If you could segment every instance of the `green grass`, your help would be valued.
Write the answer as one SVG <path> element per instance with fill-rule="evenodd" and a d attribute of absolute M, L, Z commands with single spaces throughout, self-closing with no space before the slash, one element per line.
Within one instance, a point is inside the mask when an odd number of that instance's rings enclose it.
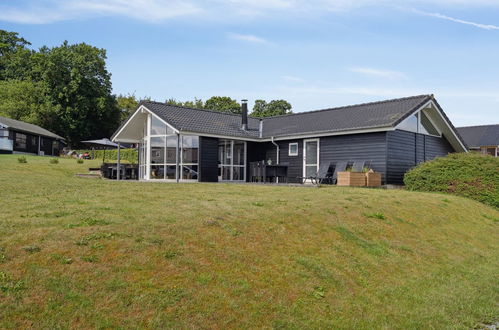
<path fill-rule="evenodd" d="M 51 164 L 46 157 L 27 157 L 27 163 L 18 163 L 15 155 L 1 155 L 0 160 L 1 211 L 0 216 L 0 328 L 286 328 L 454 328 L 469 329 L 486 322 L 497 322 L 499 315 L 499 239 L 499 211 L 470 199 L 449 195 L 403 191 L 330 187 L 317 188 L 224 184 L 164 184 L 86 179 L 73 176 L 99 164 L 92 160 L 79 165 L 74 159 L 59 159 L 59 164 Z"/>

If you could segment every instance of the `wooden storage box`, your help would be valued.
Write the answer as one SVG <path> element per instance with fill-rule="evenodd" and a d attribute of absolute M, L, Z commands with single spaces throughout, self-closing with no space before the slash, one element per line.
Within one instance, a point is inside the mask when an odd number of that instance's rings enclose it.
<path fill-rule="evenodd" d="M 347 171 L 343 172 L 338 172 L 337 181 L 337 185 L 340 186 L 355 186 L 359 187 L 366 186 L 366 177 L 365 173 L 361 172 L 354 172 Z"/>
<path fill-rule="evenodd" d="M 380 187 L 381 185 L 381 173 L 373 172 L 368 172 L 364 175 L 366 175 L 366 185 L 369 187 Z"/>

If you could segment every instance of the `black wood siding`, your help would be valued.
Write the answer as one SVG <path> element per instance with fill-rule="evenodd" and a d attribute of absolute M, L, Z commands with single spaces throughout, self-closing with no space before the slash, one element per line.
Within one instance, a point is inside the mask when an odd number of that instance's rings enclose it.
<path fill-rule="evenodd" d="M 370 133 L 324 137 L 320 138 L 320 163 L 329 162 L 348 161 L 363 160 L 371 163 L 373 170 L 382 174 L 382 181 L 385 182 L 386 172 L 386 132 L 377 132 L 375 133 Z"/>
<path fill-rule="evenodd" d="M 13 150 L 19 152 L 31 153 L 38 154 L 38 146 L 39 136 L 37 136 L 30 134 L 22 132 L 14 131 L 10 131 L 12 132 L 13 144 Z M 16 146 L 16 137 L 19 133 L 20 136 L 21 134 L 26 136 L 26 146 L 27 147 L 23 148 Z"/>
<path fill-rule="evenodd" d="M 218 138 L 204 137 L 199 137 L 200 141 L 199 142 L 199 163 L 199 182 L 218 182 Z"/>
<path fill-rule="evenodd" d="M 288 168 L 288 182 L 293 183 L 301 183 L 301 179 L 299 178 L 303 176 L 303 139 L 295 140 L 275 141 L 279 146 L 279 164 L 287 164 Z M 277 148 L 274 144 L 270 143 L 265 143 L 265 160 L 272 160 L 273 164 L 277 164 Z M 298 156 L 289 156 L 289 143 L 298 143 Z"/>
<path fill-rule="evenodd" d="M 320 163 L 327 162 L 348 161 L 363 160 L 371 162 L 371 167 L 376 171 L 382 173 L 383 180 L 386 173 L 386 133 L 381 132 L 379 133 L 371 133 L 324 137 L 320 137 Z M 303 139 L 297 140 L 275 141 L 279 144 L 280 150 L 280 163 L 288 163 L 288 182 L 294 182 L 299 183 L 303 174 Z M 271 143 L 267 143 L 263 146 L 266 151 L 265 156 L 265 160 L 270 159 L 276 163 L 276 147 Z M 299 150 L 298 156 L 289 156 L 289 143 L 294 143 L 298 142 Z"/>
<path fill-rule="evenodd" d="M 264 160 L 266 156 L 267 147 L 268 147 L 266 142 L 247 142 L 247 146 L 246 167 L 246 182 L 250 182 L 251 178 L 250 177 L 250 163 L 253 162 Z"/>
<path fill-rule="evenodd" d="M 403 178 L 405 173 L 413 167 L 422 162 L 433 159 L 440 156 L 444 156 L 455 151 L 444 137 L 437 137 L 399 130 L 387 132 L 387 145 L 388 149 L 387 158 L 387 183 L 392 184 L 403 184 Z"/>

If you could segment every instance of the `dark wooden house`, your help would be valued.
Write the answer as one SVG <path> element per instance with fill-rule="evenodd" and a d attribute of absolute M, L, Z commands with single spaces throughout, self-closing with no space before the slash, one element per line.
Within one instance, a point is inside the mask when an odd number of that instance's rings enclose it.
<path fill-rule="evenodd" d="M 112 140 L 116 142 L 139 143 L 139 177 L 144 180 L 195 181 L 209 182 L 232 181 L 246 182 L 251 180 L 249 164 L 258 161 L 286 166 L 286 182 L 301 182 L 300 178 L 314 175 L 322 164 L 332 164 L 342 161 L 364 160 L 376 171 L 382 174 L 383 184 L 402 184 L 404 173 L 419 163 L 454 152 L 467 152 L 464 143 L 448 118 L 432 95 L 421 95 L 411 97 L 293 114 L 260 119 L 247 116 L 247 103 L 243 101 L 241 115 L 181 107 L 150 101 L 142 102 L 134 113 L 113 135 Z"/>
<path fill-rule="evenodd" d="M 59 155 L 64 143 L 64 138 L 41 127 L 36 125 L 8 118 L 4 117 L 0 117 L 0 154 L 5 154 L 20 153 L 42 155 Z"/>

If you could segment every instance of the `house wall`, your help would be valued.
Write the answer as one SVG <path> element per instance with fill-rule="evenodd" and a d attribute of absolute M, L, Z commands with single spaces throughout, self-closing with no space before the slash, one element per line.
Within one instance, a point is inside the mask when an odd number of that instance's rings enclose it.
<path fill-rule="evenodd" d="M 383 181 L 386 174 L 386 132 L 380 132 L 378 133 L 370 133 L 323 137 L 320 138 L 320 142 L 319 159 L 320 163 L 327 162 L 350 161 L 363 160 L 371 162 L 371 167 L 376 171 L 382 173 Z M 279 144 L 280 150 L 280 163 L 288 163 L 288 182 L 293 182 L 300 183 L 303 175 L 303 139 L 297 140 L 275 141 Z M 265 143 L 265 160 L 271 159 L 275 163 L 277 152 L 276 147 L 271 143 Z M 298 156 L 288 156 L 289 143 L 297 142 L 299 149 Z"/>
<path fill-rule="evenodd" d="M 18 152 L 20 152 L 38 154 L 38 141 L 39 137 L 38 136 L 22 132 L 15 131 L 11 131 L 12 133 L 13 147 L 13 151 Z M 16 143 L 16 137 L 22 134 L 26 136 L 26 146 L 24 147 L 19 147 Z"/>
<path fill-rule="evenodd" d="M 444 137 L 440 137 L 430 136 L 406 131 L 396 130 L 387 132 L 387 165 L 386 182 L 390 184 L 403 184 L 403 177 L 405 173 L 413 167 L 422 162 L 430 160 L 440 156 L 444 156 L 455 151 Z"/>
<path fill-rule="evenodd" d="M 9 134 L 8 138 L 12 143 L 12 150 L 8 153 L 16 152 L 21 153 L 25 153 L 38 154 L 39 149 L 45 155 L 59 155 L 62 148 L 61 142 L 55 139 L 27 133 L 13 130 L 9 130 Z M 26 147 L 22 148 L 16 145 L 16 137 L 18 134 L 22 134 L 26 135 Z M 56 148 L 53 148 L 53 142 L 57 142 Z"/>
<path fill-rule="evenodd" d="M 199 182 L 218 182 L 218 138 L 205 137 L 199 136 Z"/>
<path fill-rule="evenodd" d="M 276 141 L 279 146 L 279 164 L 287 164 L 288 168 L 288 182 L 293 183 L 301 183 L 302 181 L 301 177 L 303 176 L 303 139 L 296 140 Z M 270 143 L 265 143 L 265 155 L 264 159 L 267 161 L 270 159 L 274 165 L 277 163 L 277 148 L 274 144 Z M 298 156 L 289 156 L 289 143 L 298 143 Z"/>
<path fill-rule="evenodd" d="M 348 135 L 326 137 L 320 139 L 320 162 L 329 162 L 348 161 L 363 160 L 371 163 L 371 167 L 375 171 L 381 173 L 383 184 L 386 179 L 386 132 L 377 132 L 371 133 Z"/>
<path fill-rule="evenodd" d="M 394 131 L 321 137 L 319 155 L 321 164 L 325 162 L 330 162 L 363 160 L 371 163 L 371 168 L 382 174 L 382 183 L 387 184 L 403 184 L 403 177 L 406 172 L 419 163 L 454 152 L 452 146 L 443 138 L 398 130 Z M 293 140 L 275 141 L 279 146 L 279 152 L 280 164 L 288 163 L 288 183 L 300 183 L 303 175 L 303 139 Z M 218 182 L 218 138 L 200 137 L 200 182 Z M 249 164 L 252 162 L 271 159 L 273 163 L 277 163 L 277 147 L 270 142 L 247 142 L 247 182 L 251 179 L 249 175 Z M 298 143 L 298 156 L 289 156 L 289 143 Z"/>

